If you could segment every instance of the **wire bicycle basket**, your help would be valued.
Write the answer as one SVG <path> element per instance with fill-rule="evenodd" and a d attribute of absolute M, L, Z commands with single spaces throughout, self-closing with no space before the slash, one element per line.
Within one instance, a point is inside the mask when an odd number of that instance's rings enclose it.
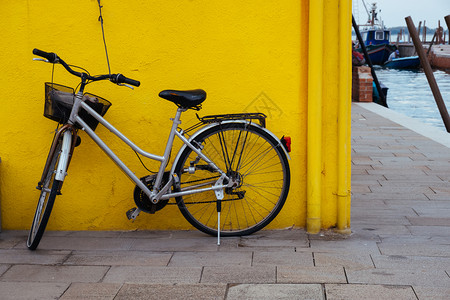
<path fill-rule="evenodd" d="M 71 111 L 74 104 L 75 94 L 75 90 L 72 88 L 58 84 L 47 82 L 45 85 L 45 97 L 44 116 L 59 123 L 63 124 L 67 122 L 70 116 Z M 104 98 L 88 93 L 84 93 L 83 100 L 87 104 L 99 114 L 103 117 L 111 105 L 111 103 Z M 95 130 L 99 122 L 85 110 L 81 108 L 78 115 L 86 122 L 89 127 Z"/>

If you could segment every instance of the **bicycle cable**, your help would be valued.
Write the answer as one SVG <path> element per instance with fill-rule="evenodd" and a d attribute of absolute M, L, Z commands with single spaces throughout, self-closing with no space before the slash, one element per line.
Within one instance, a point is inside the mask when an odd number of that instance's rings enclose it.
<path fill-rule="evenodd" d="M 149 172 L 153 174 L 155 174 L 158 172 L 152 171 L 146 167 L 146 166 L 137 152 L 138 151 L 134 151 L 140 162 L 145 169 Z"/>
<path fill-rule="evenodd" d="M 103 41 L 105 49 L 107 63 L 109 74 L 110 76 L 111 74 L 111 72 L 109 59 L 106 42 L 104 28 L 103 24 L 102 9 L 101 0 L 97 0 L 99 8 L 100 15 L 98 19 L 100 22 L 102 31 Z"/>
<path fill-rule="evenodd" d="M 102 32 L 103 42 L 104 44 L 106 57 L 109 75 L 111 75 L 111 72 L 109 58 L 106 41 L 104 28 L 103 23 L 104 25 L 104 20 L 102 14 L 102 9 L 101 0 L 97 0 L 99 8 L 99 16 L 98 21 L 100 21 Z M 146 167 L 146 166 L 142 160 L 139 155 L 136 151 L 134 151 L 140 162 L 145 169 L 149 172 L 153 174 L 156 174 L 156 172 L 152 171 Z"/>

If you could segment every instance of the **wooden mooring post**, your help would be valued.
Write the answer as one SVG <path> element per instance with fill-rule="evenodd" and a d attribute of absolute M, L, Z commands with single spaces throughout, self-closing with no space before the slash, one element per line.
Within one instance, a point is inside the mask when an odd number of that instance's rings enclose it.
<path fill-rule="evenodd" d="M 448 15 L 444 17 L 445 21 L 446 21 L 447 27 L 449 30 L 449 42 L 450 40 L 450 15 Z"/>
<path fill-rule="evenodd" d="M 352 24 L 359 42 L 361 47 L 363 51 L 363 53 L 367 63 L 371 69 L 371 74 L 379 95 L 381 104 L 385 107 L 388 107 L 386 97 L 382 90 L 376 74 L 366 48 L 358 27 L 358 26 L 353 15 L 352 16 Z"/>
<path fill-rule="evenodd" d="M 410 16 L 405 18 L 409 32 L 414 44 L 416 50 L 418 54 L 423 68 L 434 97 L 440 113 L 447 131 L 450 133 L 450 118 L 438 86 L 436 81 L 425 51 L 422 46 L 420 39 L 413 22 Z"/>

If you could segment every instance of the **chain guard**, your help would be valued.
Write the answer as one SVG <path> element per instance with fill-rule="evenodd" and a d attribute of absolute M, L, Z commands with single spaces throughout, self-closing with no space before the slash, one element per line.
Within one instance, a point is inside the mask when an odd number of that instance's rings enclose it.
<path fill-rule="evenodd" d="M 157 211 L 161 210 L 166 206 L 170 199 L 164 200 L 160 200 L 157 204 L 153 204 L 147 195 L 137 186 L 136 186 L 134 190 L 134 199 L 135 203 L 140 210 L 148 213 L 153 214 Z M 141 182 L 143 182 L 151 191 L 154 187 L 154 183 L 156 179 L 156 174 L 154 175 L 150 175 L 140 178 Z M 162 187 L 167 183 L 169 179 L 170 174 L 169 170 L 163 174 L 161 185 Z"/>

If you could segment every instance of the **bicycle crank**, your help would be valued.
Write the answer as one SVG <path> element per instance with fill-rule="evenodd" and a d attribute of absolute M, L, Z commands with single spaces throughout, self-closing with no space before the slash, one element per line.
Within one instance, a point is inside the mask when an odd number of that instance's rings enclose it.
<path fill-rule="evenodd" d="M 166 206 L 169 200 L 160 200 L 158 203 L 154 204 L 144 192 L 137 185 L 134 190 L 134 200 L 139 210 L 152 214 L 160 210 Z M 139 179 L 152 191 L 154 187 L 154 183 L 156 179 L 156 175 L 149 175 Z M 163 176 L 161 186 L 165 186 L 169 179 L 170 172 L 166 171 Z M 130 213 L 131 216 L 137 217 L 138 211 L 137 213 L 132 209 L 133 211 L 129 213 L 127 211 L 127 217 Z"/>

